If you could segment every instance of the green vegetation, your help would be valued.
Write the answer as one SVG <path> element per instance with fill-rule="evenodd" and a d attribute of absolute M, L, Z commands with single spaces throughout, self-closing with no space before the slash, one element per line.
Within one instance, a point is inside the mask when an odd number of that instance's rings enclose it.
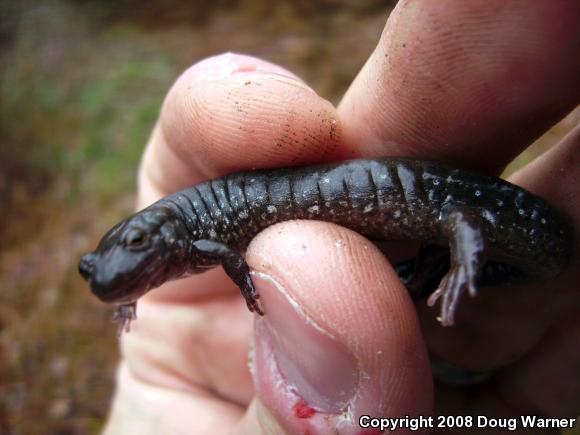
<path fill-rule="evenodd" d="M 114 41 L 97 36 L 95 41 L 86 37 L 85 44 L 79 43 L 72 47 L 62 47 L 61 58 L 54 65 L 42 66 L 42 50 L 34 44 L 23 44 L 15 50 L 16 62 L 10 63 L 3 69 L 0 108 L 3 135 L 2 154 L 12 155 L 11 160 L 28 173 L 43 173 L 50 179 L 60 178 L 61 182 L 70 183 L 72 200 L 78 199 L 78 186 L 90 189 L 83 194 L 108 195 L 130 190 L 134 183 L 138 158 L 157 115 L 162 98 L 176 73 L 176 66 L 172 68 L 164 55 L 148 57 L 136 55 L 133 51 L 128 51 L 126 56 L 116 55 Z M 31 181 L 14 174 L 16 183 Z M 99 178 L 82 181 L 87 175 Z M 135 37 L 135 46 L 141 42 Z M 106 57 L 96 57 L 97 53 Z"/>

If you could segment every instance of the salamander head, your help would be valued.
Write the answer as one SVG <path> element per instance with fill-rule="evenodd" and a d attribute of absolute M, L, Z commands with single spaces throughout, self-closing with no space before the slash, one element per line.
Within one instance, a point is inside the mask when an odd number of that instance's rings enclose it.
<path fill-rule="evenodd" d="M 186 256 L 186 244 L 185 229 L 175 214 L 169 207 L 162 205 L 153 205 L 116 225 L 103 237 L 95 251 L 82 256 L 79 265 L 79 272 L 90 283 L 92 292 L 103 301 L 125 304 L 135 301 L 149 290 L 160 285 L 164 282 L 183 273 L 183 260 Z"/>

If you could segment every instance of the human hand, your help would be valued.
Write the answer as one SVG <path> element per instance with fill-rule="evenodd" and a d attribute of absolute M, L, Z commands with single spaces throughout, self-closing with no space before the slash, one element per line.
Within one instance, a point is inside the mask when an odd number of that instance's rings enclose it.
<path fill-rule="evenodd" d="M 246 253 L 266 316 L 253 320 L 236 288 L 220 269 L 165 285 L 141 299 L 132 332 L 123 336 L 118 388 L 106 433 L 337 433 L 359 433 L 357 415 L 385 416 L 426 415 L 432 413 L 433 387 L 426 347 L 440 358 L 475 371 L 505 367 L 489 383 L 467 389 L 438 388 L 436 410 L 449 415 L 482 414 L 523 414 L 574 415 L 580 408 L 580 380 L 574 371 L 580 362 L 577 278 L 580 217 L 578 159 L 580 132 L 577 128 L 566 140 L 514 176 L 513 181 L 543 196 L 573 223 L 574 257 L 567 271 L 556 280 L 534 287 L 484 290 L 473 300 L 463 299 L 453 328 L 442 328 L 433 321 L 437 310 L 415 307 L 387 260 L 370 242 L 352 231 L 327 223 L 304 221 L 278 224 L 257 236 Z M 287 70 L 252 57 L 228 54 L 199 62 L 180 77 L 168 95 L 140 167 L 140 207 L 170 193 L 209 178 L 244 169 L 296 165 L 364 156 L 406 155 L 442 161 L 495 173 L 524 147 L 580 101 L 580 60 L 578 56 L 580 7 L 576 1 L 498 2 L 401 2 L 394 11 L 374 53 L 336 109 Z M 247 368 L 251 336 L 253 340 L 252 376 Z M 348 403 L 352 415 L 343 414 Z"/>

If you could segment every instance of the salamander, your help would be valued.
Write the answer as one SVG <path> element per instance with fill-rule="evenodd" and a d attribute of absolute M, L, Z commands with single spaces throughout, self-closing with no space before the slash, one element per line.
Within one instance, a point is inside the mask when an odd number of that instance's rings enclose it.
<path fill-rule="evenodd" d="M 544 200 L 500 178 L 448 167 L 439 163 L 405 158 L 378 158 L 312 166 L 245 171 L 206 181 L 163 198 L 119 223 L 105 234 L 95 251 L 83 255 L 79 264 L 79 272 L 90 284 L 92 292 L 104 302 L 118 304 L 116 315 L 125 331 L 135 317 L 137 299 L 168 280 L 202 272 L 219 264 L 239 287 L 250 311 L 263 315 L 247 264 L 242 255 L 250 242 L 264 228 L 279 222 L 297 219 L 310 219 L 332 222 L 356 231 L 373 241 L 403 240 L 421 242 L 417 258 L 399 264 L 397 269 L 405 285 L 417 297 L 430 292 L 427 304 L 432 305 L 441 300 L 439 320 L 443 326 L 453 325 L 460 296 L 464 291 L 475 297 L 478 287 L 514 283 L 526 283 L 559 275 L 567 262 L 569 239 L 564 221 Z"/>

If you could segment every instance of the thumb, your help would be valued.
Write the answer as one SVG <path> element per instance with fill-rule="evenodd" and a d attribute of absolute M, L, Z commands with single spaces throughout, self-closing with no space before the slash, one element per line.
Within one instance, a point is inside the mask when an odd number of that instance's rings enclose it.
<path fill-rule="evenodd" d="M 256 272 L 253 278 L 266 315 L 256 321 L 254 351 L 252 366 L 257 396 L 241 424 L 240 433 L 337 433 L 360 433 L 359 418 L 362 414 L 374 417 L 416 415 L 430 413 L 432 398 L 432 384 L 426 349 L 421 336 L 413 304 L 392 268 L 372 243 L 355 233 L 332 224 L 312 221 L 291 221 L 268 228 L 254 240 L 248 250 L 247 260 Z"/>

